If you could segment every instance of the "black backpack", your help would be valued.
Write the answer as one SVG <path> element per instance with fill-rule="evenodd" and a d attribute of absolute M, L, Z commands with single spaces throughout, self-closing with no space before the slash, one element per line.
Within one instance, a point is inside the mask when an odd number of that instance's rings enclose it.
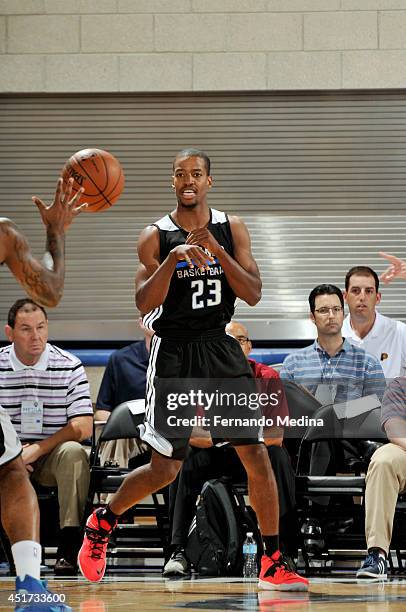
<path fill-rule="evenodd" d="M 242 545 L 244 536 L 240 529 L 241 521 L 238 509 L 233 496 L 229 491 L 225 483 L 218 479 L 206 481 L 203 486 L 198 504 L 196 508 L 196 513 L 189 530 L 188 539 L 185 551 L 187 557 L 199 574 L 205 576 L 242 576 Z"/>

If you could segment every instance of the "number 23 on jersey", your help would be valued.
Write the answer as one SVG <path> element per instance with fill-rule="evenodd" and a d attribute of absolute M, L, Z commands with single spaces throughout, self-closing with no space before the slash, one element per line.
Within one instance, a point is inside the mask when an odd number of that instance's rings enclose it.
<path fill-rule="evenodd" d="M 204 295 L 205 281 L 201 280 L 195 280 L 191 282 L 192 296 L 192 309 L 200 309 L 205 307 L 218 306 L 221 302 L 221 281 L 218 279 L 208 279 L 206 283 L 208 290 L 206 298 Z"/>

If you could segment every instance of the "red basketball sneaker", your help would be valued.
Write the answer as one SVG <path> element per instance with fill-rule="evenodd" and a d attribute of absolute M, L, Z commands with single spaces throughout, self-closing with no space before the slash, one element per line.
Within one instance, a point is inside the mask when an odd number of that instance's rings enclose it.
<path fill-rule="evenodd" d="M 78 562 L 79 568 L 83 576 L 89 580 L 95 582 L 101 581 L 104 575 L 106 566 L 106 553 L 110 534 L 116 525 L 111 525 L 102 517 L 103 509 L 99 508 L 92 513 L 87 520 L 85 529 L 85 533 L 83 543 L 78 555 Z"/>
<path fill-rule="evenodd" d="M 271 557 L 263 555 L 261 561 L 261 568 L 258 585 L 261 589 L 288 591 L 307 591 L 309 583 L 307 579 L 299 575 L 290 569 L 288 565 L 280 551 L 276 551 Z"/>

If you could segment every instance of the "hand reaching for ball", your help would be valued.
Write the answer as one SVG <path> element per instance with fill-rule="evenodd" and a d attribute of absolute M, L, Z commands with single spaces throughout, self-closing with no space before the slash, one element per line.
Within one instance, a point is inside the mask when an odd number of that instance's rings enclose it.
<path fill-rule="evenodd" d="M 48 206 L 40 199 L 34 195 L 32 198 L 33 202 L 35 203 L 40 213 L 42 221 L 46 227 L 52 228 L 59 233 L 66 232 L 76 216 L 78 216 L 81 212 L 87 208 L 88 204 L 85 202 L 79 205 L 79 201 L 83 193 L 83 189 L 79 189 L 76 193 L 72 195 L 73 185 L 73 179 L 69 179 L 65 190 L 62 178 L 58 179 L 54 200 L 52 204 Z"/>

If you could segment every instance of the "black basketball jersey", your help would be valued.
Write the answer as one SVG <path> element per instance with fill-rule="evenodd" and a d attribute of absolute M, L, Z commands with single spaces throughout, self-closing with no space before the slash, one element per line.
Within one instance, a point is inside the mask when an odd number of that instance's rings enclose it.
<path fill-rule="evenodd" d="M 235 295 L 228 282 L 221 266 L 216 259 L 215 263 L 210 265 L 208 270 L 201 270 L 197 268 L 190 269 L 186 261 L 179 261 L 173 274 L 167 296 L 162 305 L 148 313 L 144 318 L 144 324 L 149 328 L 154 330 L 160 335 L 177 330 L 180 334 L 184 334 L 223 329 L 230 320 L 234 312 Z M 160 261 L 163 262 L 173 248 L 185 243 L 188 232 L 176 224 L 169 214 L 153 224 L 159 229 L 160 251 Z M 232 258 L 234 254 L 232 234 L 227 214 L 210 208 L 210 220 L 207 227 L 217 241 Z"/>

